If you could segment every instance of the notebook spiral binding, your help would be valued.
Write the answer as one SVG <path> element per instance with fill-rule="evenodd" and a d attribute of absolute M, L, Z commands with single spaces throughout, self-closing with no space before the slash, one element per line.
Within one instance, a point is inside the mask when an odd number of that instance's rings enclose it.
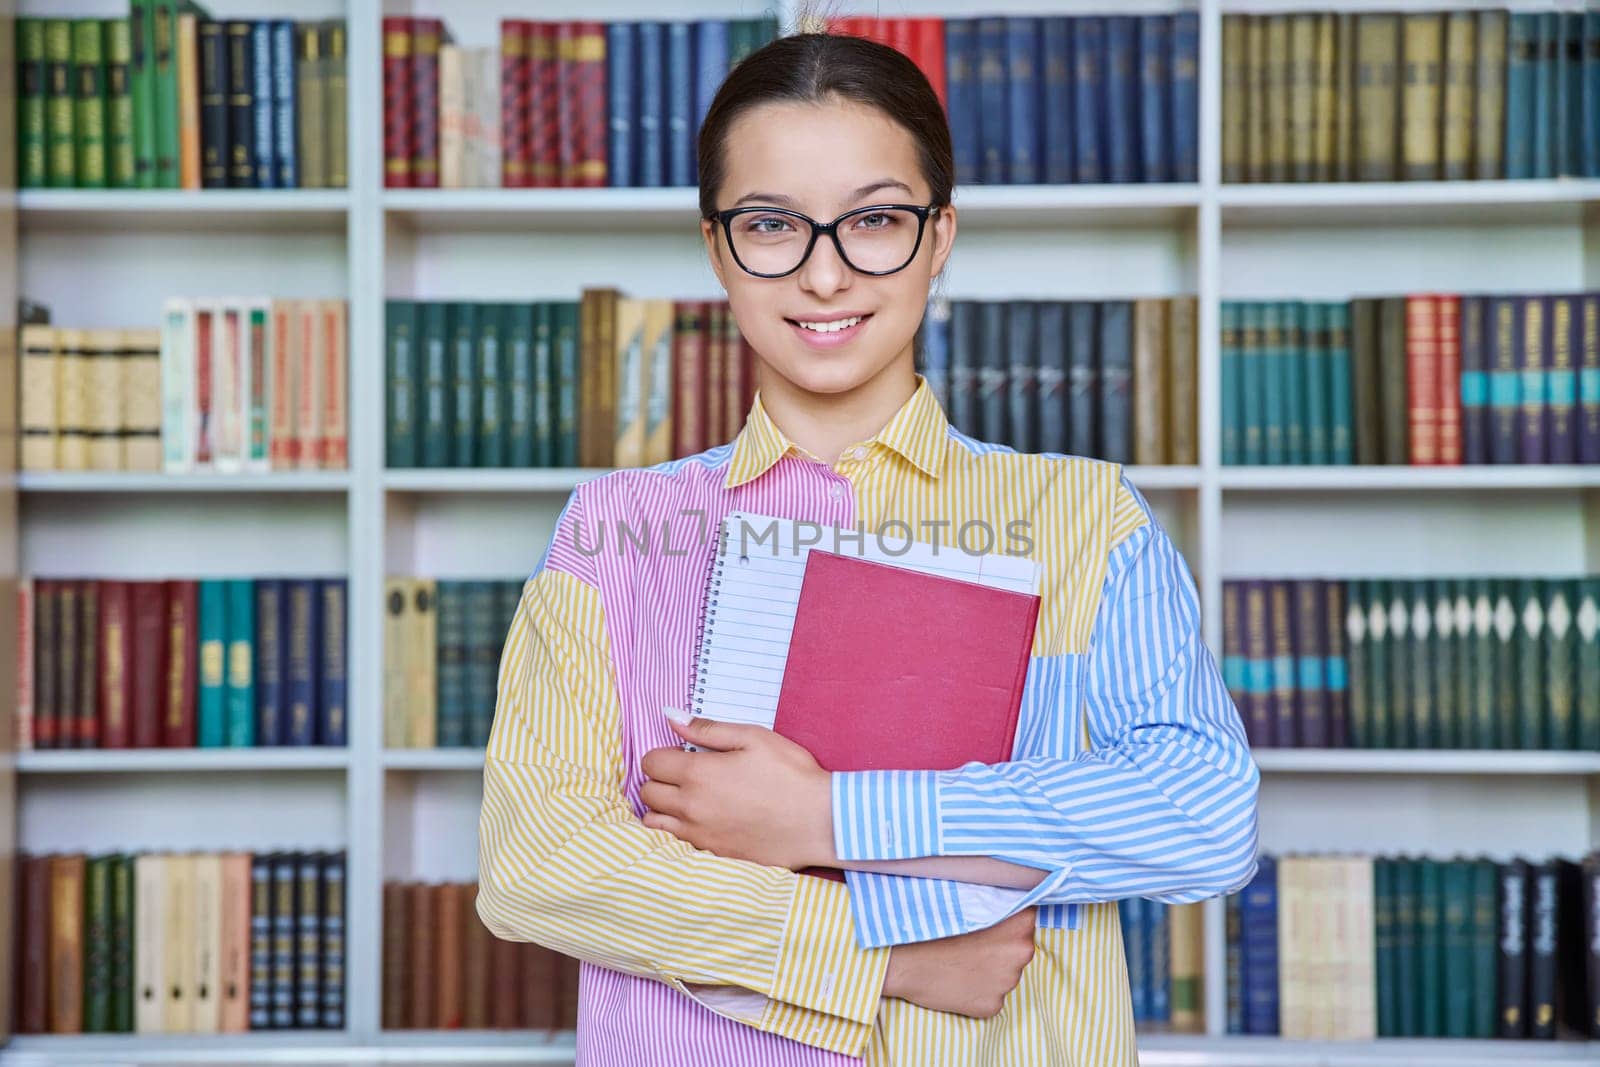
<path fill-rule="evenodd" d="M 686 708 L 691 715 L 698 716 L 704 713 L 710 630 L 715 620 L 727 557 L 727 547 L 730 535 L 727 525 L 723 523 L 715 540 L 700 606 L 697 634 L 693 678 Z"/>

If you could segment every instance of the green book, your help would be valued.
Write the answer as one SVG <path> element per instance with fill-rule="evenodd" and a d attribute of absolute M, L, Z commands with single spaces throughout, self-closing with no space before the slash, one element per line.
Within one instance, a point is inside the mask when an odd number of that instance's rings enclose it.
<path fill-rule="evenodd" d="M 1416 656 L 1411 633 L 1412 609 L 1411 582 L 1397 578 L 1389 583 L 1389 636 L 1391 652 L 1389 667 L 1390 695 L 1390 748 L 1410 748 L 1416 746 L 1416 715 L 1410 704 L 1413 698 L 1411 679 Z"/>
<path fill-rule="evenodd" d="M 1471 992 L 1471 1017 L 1469 1036 L 1485 1039 L 1495 1037 L 1496 1030 L 1499 947 L 1497 939 L 1497 870 L 1493 861 L 1479 860 L 1471 864 Z"/>
<path fill-rule="evenodd" d="M 1477 749 L 1492 749 L 1498 746 L 1496 707 L 1496 671 L 1497 661 L 1494 614 L 1495 596 L 1493 581 L 1486 578 L 1475 578 L 1469 584 L 1471 603 L 1471 719 L 1469 747 Z"/>
<path fill-rule="evenodd" d="M 1302 461 L 1314 465 L 1328 465 L 1331 459 L 1330 422 L 1330 367 L 1329 304 L 1321 302 L 1305 302 L 1301 305 L 1302 317 L 1303 387 L 1301 401 L 1304 417 L 1304 449 Z"/>
<path fill-rule="evenodd" d="M 122 854 L 115 857 L 111 870 L 110 892 L 111 906 L 111 944 L 110 959 L 111 1031 L 119 1033 L 134 1032 L 134 934 L 135 920 L 134 897 L 134 855 Z"/>
<path fill-rule="evenodd" d="M 507 463 L 511 468 L 524 469 L 534 466 L 538 451 L 534 415 L 534 355 L 535 309 L 529 302 L 504 305 L 504 345 L 507 383 L 506 414 Z"/>
<path fill-rule="evenodd" d="M 135 188 L 137 183 L 134 119 L 134 105 L 131 77 L 132 44 L 130 21 L 125 18 L 104 19 L 102 24 L 106 59 L 106 114 L 105 119 L 108 183 L 113 188 Z"/>
<path fill-rule="evenodd" d="M 1518 613 L 1516 645 L 1518 747 L 1524 750 L 1540 750 L 1549 746 L 1544 727 L 1546 691 L 1543 643 L 1546 634 L 1543 601 L 1543 584 L 1539 579 L 1526 578 L 1516 580 L 1514 603 Z"/>
<path fill-rule="evenodd" d="M 1433 621 L 1433 658 L 1430 666 L 1435 685 L 1433 693 L 1433 733 L 1430 747 L 1444 749 L 1461 748 L 1457 698 L 1458 673 L 1455 667 L 1459 660 L 1455 627 L 1455 605 L 1452 579 L 1437 579 L 1431 582 Z"/>
<path fill-rule="evenodd" d="M 476 352 L 478 305 L 465 302 L 451 302 L 449 306 L 449 356 L 451 431 L 450 465 L 457 468 L 470 468 L 477 466 L 476 445 L 478 429 L 477 396 L 479 385 L 476 367 Z"/>
<path fill-rule="evenodd" d="M 1417 863 L 1416 900 L 1416 967 L 1420 1029 L 1417 1036 L 1438 1037 L 1443 1035 L 1443 993 L 1444 963 L 1442 862 L 1424 858 Z"/>
<path fill-rule="evenodd" d="M 253 666 L 256 639 L 255 612 L 255 582 L 250 579 L 229 579 L 226 583 L 227 617 L 226 744 L 230 747 L 253 747 L 255 743 L 255 683 Z"/>
<path fill-rule="evenodd" d="M 49 171 L 47 150 L 48 140 L 46 109 L 47 70 L 44 20 L 37 18 L 17 18 L 15 31 L 18 60 L 18 181 L 21 188 L 43 188 L 49 184 Z"/>
<path fill-rule="evenodd" d="M 468 715 L 467 711 L 469 658 L 470 651 L 467 624 L 465 582 L 439 580 L 436 594 L 436 727 L 438 747 L 464 747 L 467 743 Z"/>
<path fill-rule="evenodd" d="M 1443 1036 L 1461 1039 L 1472 1036 L 1473 984 L 1470 977 L 1473 973 L 1473 865 L 1464 859 L 1442 863 L 1442 927 L 1443 959 L 1440 984 L 1443 990 Z"/>
<path fill-rule="evenodd" d="M 420 305 L 420 361 L 423 395 L 421 448 L 423 468 L 442 468 L 451 466 L 452 408 L 450 400 L 449 304 L 435 301 Z"/>
<path fill-rule="evenodd" d="M 156 188 L 179 189 L 179 118 L 177 72 L 177 34 L 178 0 L 153 0 L 153 69 Z"/>
<path fill-rule="evenodd" d="M 1288 300 L 1279 305 L 1283 343 L 1284 427 L 1284 454 L 1286 463 L 1296 465 L 1308 463 L 1307 440 L 1308 343 L 1304 320 L 1305 304 Z"/>
<path fill-rule="evenodd" d="M 559 467 L 578 467 L 578 446 L 581 424 L 578 401 L 580 369 L 580 306 L 578 301 L 563 301 L 553 304 L 553 341 L 552 356 L 555 368 L 556 432 L 555 464 Z"/>
<path fill-rule="evenodd" d="M 1381 407 L 1381 437 L 1382 463 L 1390 465 L 1403 465 L 1409 462 L 1407 419 L 1405 301 L 1403 297 L 1378 300 L 1378 355 L 1380 379 L 1378 389 Z"/>
<path fill-rule="evenodd" d="M 199 684 L 197 718 L 197 747 L 208 748 L 222 747 L 226 744 L 227 730 L 226 670 L 227 646 L 227 604 L 226 581 L 217 579 L 207 579 L 199 581 Z"/>
<path fill-rule="evenodd" d="M 1407 1037 L 1420 1036 L 1422 1029 L 1420 948 L 1419 939 L 1419 883 L 1421 860 L 1397 859 L 1394 863 L 1393 873 L 1395 910 L 1395 959 L 1394 976 L 1397 993 L 1397 1036 Z"/>
<path fill-rule="evenodd" d="M 477 466 L 487 468 L 506 467 L 505 397 L 502 384 L 505 373 L 503 362 L 503 324 L 505 313 L 503 305 L 483 304 L 477 308 L 476 358 L 479 380 L 477 403 Z"/>
<path fill-rule="evenodd" d="M 1240 351 L 1241 441 L 1243 464 L 1257 466 L 1266 462 L 1265 436 L 1266 404 L 1264 328 L 1265 324 L 1264 304 L 1260 302 L 1246 302 L 1241 305 Z"/>
<path fill-rule="evenodd" d="M 1505 750 L 1518 749 L 1520 740 L 1518 707 L 1519 701 L 1518 674 L 1518 616 L 1514 603 L 1516 584 L 1513 579 L 1497 579 L 1492 582 L 1494 604 L 1492 620 L 1494 652 L 1494 687 L 1495 747 Z"/>
<path fill-rule="evenodd" d="M 1576 629 L 1574 622 L 1578 583 L 1568 579 L 1550 579 L 1545 581 L 1545 636 L 1544 640 L 1546 721 L 1545 728 L 1545 748 L 1569 751 L 1576 745 L 1575 700 L 1576 694 Z"/>
<path fill-rule="evenodd" d="M 1379 858 L 1374 860 L 1374 936 L 1377 995 L 1377 1032 L 1380 1037 L 1397 1036 L 1398 1017 L 1397 954 L 1394 874 L 1396 861 Z"/>
<path fill-rule="evenodd" d="M 534 395 L 532 411 L 536 465 L 543 468 L 561 465 L 556 462 L 557 442 L 557 392 L 560 384 L 556 381 L 555 354 L 555 331 L 556 305 L 550 302 L 540 302 L 534 309 L 533 381 Z"/>
<path fill-rule="evenodd" d="M 77 186 L 76 111 L 73 72 L 73 21 L 66 19 L 50 19 L 45 22 L 46 101 L 46 131 L 49 186 L 55 188 L 72 188 Z"/>
<path fill-rule="evenodd" d="M 1364 580 L 1365 599 L 1368 610 L 1367 645 L 1368 679 L 1367 692 L 1369 731 L 1364 748 L 1392 748 L 1390 660 L 1394 657 L 1389 639 L 1388 583 L 1378 579 Z"/>
<path fill-rule="evenodd" d="M 1434 668 L 1437 654 L 1437 635 L 1434 631 L 1433 599 L 1430 582 L 1424 579 L 1415 579 L 1409 582 L 1409 649 L 1407 668 L 1410 681 L 1410 707 L 1409 746 L 1418 748 L 1431 749 L 1439 747 Z"/>
<path fill-rule="evenodd" d="M 1236 301 L 1223 301 L 1219 309 L 1220 330 L 1221 446 L 1221 461 L 1223 465 L 1239 465 L 1242 460 L 1241 422 L 1242 388 L 1240 358 L 1242 307 Z"/>
<path fill-rule="evenodd" d="M 1349 380 L 1353 409 L 1353 457 L 1357 465 L 1376 465 L 1383 462 L 1382 439 L 1382 410 L 1379 390 L 1381 382 L 1378 301 L 1374 299 L 1355 299 L 1349 303 L 1351 360 Z"/>
<path fill-rule="evenodd" d="M 111 895 L 111 872 L 113 857 L 109 855 L 89 856 L 85 863 L 82 977 L 83 984 L 82 1033 L 106 1033 L 112 1031 L 111 988 L 111 968 L 110 964 L 112 932 Z"/>
<path fill-rule="evenodd" d="M 1347 688 L 1349 743 L 1354 748 L 1373 748 L 1369 676 L 1371 668 L 1368 650 L 1369 636 L 1367 590 L 1368 583 L 1358 580 L 1344 581 L 1346 601 L 1344 629 L 1348 684 Z"/>
<path fill-rule="evenodd" d="M 139 188 L 154 188 L 158 186 L 156 160 L 156 113 L 154 0 L 130 0 L 130 39 L 131 47 L 130 80 L 133 98 L 134 139 L 136 183 Z"/>
<path fill-rule="evenodd" d="M 105 188 L 108 183 L 105 76 L 106 66 L 102 37 L 102 25 L 98 19 L 83 18 L 73 21 L 73 74 L 75 159 L 78 187 L 83 188 Z"/>
<path fill-rule="evenodd" d="M 1267 302 L 1261 306 L 1262 379 L 1263 395 L 1263 460 L 1267 465 L 1280 466 L 1288 462 L 1287 440 L 1289 371 L 1288 365 L 1292 358 L 1287 346 L 1284 311 L 1285 303 Z"/>
<path fill-rule="evenodd" d="M 386 466 L 392 470 L 418 467 L 418 379 L 417 304 L 409 300 L 388 300 L 385 304 L 385 331 L 387 378 L 386 429 Z"/>
<path fill-rule="evenodd" d="M 1455 662 L 1453 672 L 1454 690 L 1455 748 L 1474 748 L 1473 732 L 1475 727 L 1475 678 L 1473 669 L 1474 649 L 1472 584 L 1469 579 L 1460 578 L 1452 580 L 1449 586 L 1453 604 Z"/>
<path fill-rule="evenodd" d="M 1576 637 L 1575 641 L 1576 681 L 1575 713 L 1576 747 L 1584 751 L 1600 751 L 1600 577 L 1586 577 L 1579 581 L 1580 594 L 1575 617 Z"/>

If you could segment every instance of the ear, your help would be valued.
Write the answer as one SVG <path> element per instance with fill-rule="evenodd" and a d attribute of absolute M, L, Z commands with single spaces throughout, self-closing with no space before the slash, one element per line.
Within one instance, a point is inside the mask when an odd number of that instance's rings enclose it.
<path fill-rule="evenodd" d="M 708 260 L 720 286 L 726 293 L 727 287 L 725 275 L 725 266 L 723 262 L 720 244 L 717 239 L 718 227 L 716 221 L 705 219 L 700 219 L 700 226 L 702 237 L 706 247 Z"/>
<path fill-rule="evenodd" d="M 933 239 L 933 256 L 931 277 L 937 277 L 941 272 L 951 253 L 957 230 L 957 208 L 953 204 L 942 207 L 932 221 Z"/>

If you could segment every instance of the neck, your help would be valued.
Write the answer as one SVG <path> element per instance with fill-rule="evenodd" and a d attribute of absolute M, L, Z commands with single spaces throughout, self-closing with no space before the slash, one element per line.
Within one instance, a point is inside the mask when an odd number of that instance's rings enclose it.
<path fill-rule="evenodd" d="M 888 423 L 918 388 L 910 350 L 902 358 L 896 359 L 879 374 L 847 392 L 828 394 L 805 391 L 764 366 L 760 370 L 761 401 L 769 417 L 789 440 L 830 463 L 836 462 L 845 448 L 872 437 Z"/>

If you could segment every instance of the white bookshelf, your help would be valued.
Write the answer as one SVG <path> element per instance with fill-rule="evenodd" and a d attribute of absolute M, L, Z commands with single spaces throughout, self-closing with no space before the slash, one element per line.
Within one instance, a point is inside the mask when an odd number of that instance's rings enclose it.
<path fill-rule="evenodd" d="M 347 1026 L 343 1031 L 180 1037 L 20 1037 L 0 1052 L 0 1063 L 571 1063 L 571 1035 L 384 1032 L 380 1029 L 381 888 L 385 879 L 474 879 L 481 751 L 383 749 L 381 591 L 386 574 L 515 578 L 535 566 L 567 492 L 600 470 L 383 470 L 383 299 L 571 299 L 583 285 L 612 284 L 643 296 L 719 297 L 699 243 L 695 190 L 383 190 L 381 168 L 381 15 L 443 15 L 464 44 L 494 43 L 500 16 L 660 19 L 651 0 L 560 0 L 531 9 L 507 0 L 210 0 L 216 15 L 348 18 L 350 189 L 331 191 L 140 192 L 28 191 L 18 194 L 21 295 L 48 303 L 60 323 L 152 326 L 165 296 L 248 293 L 350 299 L 350 471 L 191 478 L 76 473 L 20 475 L 23 573 L 130 577 L 346 573 L 349 577 L 349 749 L 17 754 L 21 848 L 342 847 L 348 851 Z M 1600 287 L 1600 181 L 1223 186 L 1218 182 L 1221 11 L 1366 6 L 1301 0 L 1136 0 L 1118 10 L 1198 9 L 1201 15 L 1201 181 L 1187 185 L 958 188 L 961 234 L 942 285 L 951 298 L 1199 296 L 1201 463 L 1130 471 L 1186 554 L 1202 594 L 1206 641 L 1221 652 L 1221 583 L 1236 577 L 1600 572 L 1600 471 L 1566 468 L 1221 468 L 1217 314 L 1222 299 L 1347 297 L 1355 293 L 1469 290 L 1541 291 Z M 1575 753 L 1262 751 L 1263 848 L 1577 853 L 1600 844 L 1600 755 Z M 1141 1062 L 1169 1067 L 1594 1062 L 1594 1046 L 1430 1041 L 1327 1043 L 1224 1037 L 1222 908 L 1208 909 L 1205 1037 L 1145 1036 Z M 967 0 L 890 0 L 841 8 L 962 17 L 976 13 Z M 1091 0 L 1015 0 L 980 9 L 1006 13 L 1085 13 L 1110 9 Z M 750 17 L 769 7 L 763 0 L 699 0 L 671 17 Z M 72 14 L 120 16 L 127 0 L 72 0 Z M 21 14 L 55 13 L 57 0 L 20 0 Z M 797 0 L 779 3 L 787 26 Z"/>

